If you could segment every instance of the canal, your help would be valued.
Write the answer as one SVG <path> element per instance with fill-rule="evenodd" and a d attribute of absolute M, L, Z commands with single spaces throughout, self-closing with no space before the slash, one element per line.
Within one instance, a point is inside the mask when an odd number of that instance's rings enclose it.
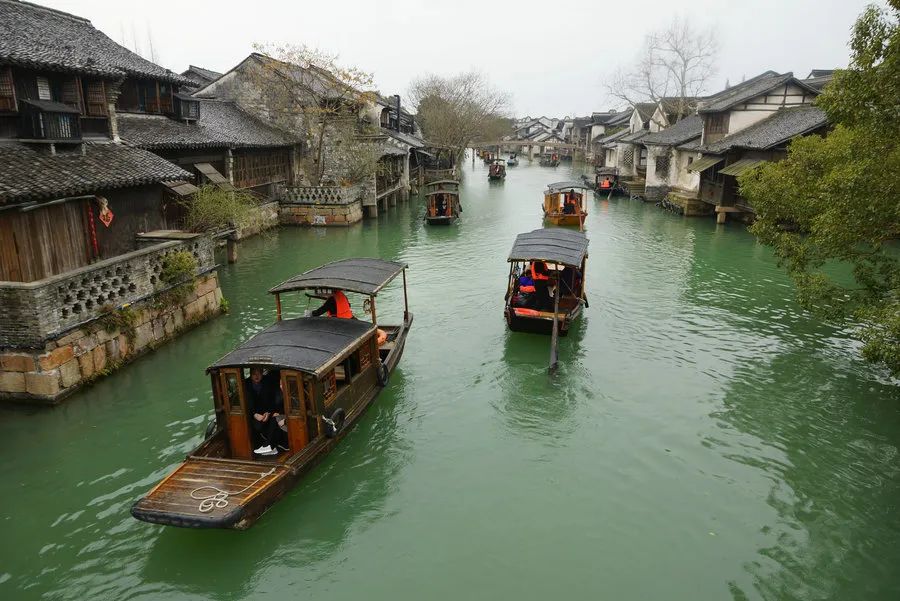
<path fill-rule="evenodd" d="M 738 225 L 678 217 L 633 200 L 592 198 L 586 228 L 591 241 L 586 282 L 591 306 L 560 348 L 560 371 L 547 377 L 548 337 L 507 332 L 502 316 L 507 254 L 516 233 L 539 227 L 542 186 L 572 177 L 572 167 L 544 168 L 523 161 L 502 183 L 488 184 L 485 165 L 466 163 L 462 221 L 449 228 L 426 227 L 421 200 L 402 204 L 374 222 L 346 229 L 290 229 L 242 243 L 240 261 L 219 270 L 232 313 L 204 325 L 51 409 L 0 412 L 1 599 L 551 599 L 560 597 L 627 600 L 900 599 L 900 399 L 898 388 L 860 360 L 843 331 L 819 323 L 795 305 L 789 281 L 766 250 Z M 416 318 L 400 368 L 368 414 L 335 452 L 248 531 L 188 531 L 139 523 L 129 516 L 130 504 L 171 470 L 200 439 L 212 407 L 204 368 L 275 317 L 267 288 L 305 269 L 345 256 L 376 256 L 409 262 L 410 307 Z M 379 318 L 391 303 L 398 316 L 402 289 L 395 285 L 379 305 Z M 288 314 L 300 314 L 306 305 L 286 305 Z"/>

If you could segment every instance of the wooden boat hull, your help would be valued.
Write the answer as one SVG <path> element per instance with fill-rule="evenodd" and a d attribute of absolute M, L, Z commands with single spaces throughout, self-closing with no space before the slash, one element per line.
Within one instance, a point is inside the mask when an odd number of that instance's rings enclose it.
<path fill-rule="evenodd" d="M 559 226 L 569 226 L 580 227 L 581 223 L 587 218 L 587 212 L 583 213 L 580 219 L 578 215 L 557 213 L 545 213 L 544 218 L 551 224 Z"/>
<path fill-rule="evenodd" d="M 456 216 L 434 216 L 436 217 L 426 216 L 425 221 L 430 225 L 449 225 L 455 222 L 459 218 Z"/>
<path fill-rule="evenodd" d="M 520 332 L 525 332 L 549 335 L 552 334 L 553 324 L 553 312 L 535 312 L 530 315 L 521 314 L 521 308 L 518 312 L 514 308 L 508 307 L 505 310 L 505 317 L 510 330 Z M 559 336 L 566 336 L 572 322 L 580 315 L 581 307 L 579 306 L 572 311 L 565 314 L 560 312 L 559 325 Z"/>
<path fill-rule="evenodd" d="M 505 175 L 489 175 L 488 178 L 490 180 L 501 180 L 505 178 Z"/>
<path fill-rule="evenodd" d="M 347 415 L 343 426 L 334 438 L 317 437 L 301 451 L 281 462 L 252 461 L 200 456 L 196 453 L 209 442 L 204 442 L 172 473 L 132 506 L 131 515 L 137 519 L 152 523 L 191 528 L 218 528 L 245 529 L 251 526 L 259 517 L 292 488 L 345 437 L 384 388 L 377 383 Z M 395 340 L 388 343 L 391 347 L 383 361 L 389 375 L 396 369 L 405 347 L 406 338 L 413 319 L 411 312 Z M 233 493 L 246 488 L 241 494 L 228 495 L 224 504 L 211 500 L 206 511 L 202 509 L 201 500 L 190 494 L 202 486 L 213 486 Z"/>

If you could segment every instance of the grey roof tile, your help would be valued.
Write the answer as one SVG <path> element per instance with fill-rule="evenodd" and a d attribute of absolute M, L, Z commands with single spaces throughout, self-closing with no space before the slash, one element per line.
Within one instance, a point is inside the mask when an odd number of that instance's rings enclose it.
<path fill-rule="evenodd" d="M 655 145 L 672 146 L 681 144 L 698 137 L 702 134 L 703 125 L 703 121 L 701 117 L 697 115 L 692 115 L 682 119 L 674 125 L 658 132 L 649 134 L 643 139 L 643 143 L 649 145 Z"/>
<path fill-rule="evenodd" d="M 86 145 L 85 155 L 78 152 L 52 155 L 38 151 L 19 143 L 0 145 L 0 204 L 38 199 L 47 199 L 78 195 L 111 188 L 119 188 L 192 178 L 191 174 L 170 162 L 147 151 L 119 144 Z"/>
<path fill-rule="evenodd" d="M 298 139 L 281 130 L 268 125 L 245 112 L 231 102 L 206 99 L 195 99 L 200 101 L 200 120 L 195 124 L 189 124 L 158 115 L 118 113 L 118 124 L 120 137 L 129 143 L 145 149 L 165 149 L 219 147 L 233 148 L 250 147 L 284 146 L 300 143 Z"/>
<path fill-rule="evenodd" d="M 811 106 L 800 106 L 802 107 L 785 108 L 775 111 L 773 115 L 738 132 L 713 143 L 703 145 L 698 149 L 704 153 L 715 154 L 723 154 L 734 148 L 765 150 L 786 142 L 795 137 L 827 125 L 827 117 L 821 109 Z"/>
<path fill-rule="evenodd" d="M 698 112 L 703 113 L 723 111 L 765 93 L 790 81 L 799 86 L 808 88 L 811 92 L 816 93 L 816 89 L 795 78 L 792 73 L 778 74 L 773 71 L 767 71 L 759 75 L 704 99 L 699 106 Z"/>
<path fill-rule="evenodd" d="M 17 0 L 0 0 L 0 63 L 8 63 L 27 67 L 89 74 L 114 78 L 136 76 L 187 84 L 189 80 L 143 58 L 115 42 L 93 26 L 89 20 L 59 11 Z"/>

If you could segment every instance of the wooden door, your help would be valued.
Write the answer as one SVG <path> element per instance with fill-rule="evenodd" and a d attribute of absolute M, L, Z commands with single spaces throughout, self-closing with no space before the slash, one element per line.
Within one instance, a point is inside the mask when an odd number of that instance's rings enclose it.
<path fill-rule="evenodd" d="M 299 452 L 308 444 L 309 440 L 306 419 L 307 400 L 304 396 L 304 388 L 302 384 L 302 376 L 298 372 L 282 370 L 282 388 L 283 392 L 289 445 L 292 453 Z"/>
<path fill-rule="evenodd" d="M 247 418 L 246 404 L 242 374 L 240 369 L 222 369 L 221 374 L 221 389 L 227 415 L 227 423 L 228 437 L 232 458 L 251 459 L 251 443 Z"/>

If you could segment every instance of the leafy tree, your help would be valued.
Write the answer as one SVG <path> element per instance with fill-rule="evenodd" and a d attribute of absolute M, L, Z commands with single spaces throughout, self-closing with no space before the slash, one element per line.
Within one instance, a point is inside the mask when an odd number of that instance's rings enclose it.
<path fill-rule="evenodd" d="M 848 70 L 840 70 L 817 101 L 835 128 L 824 137 L 812 136 L 794 140 L 784 161 L 763 166 L 739 178 L 742 195 L 753 203 L 758 217 L 751 230 L 764 243 L 773 247 L 779 260 L 795 281 L 800 304 L 825 318 L 852 317 L 862 323 L 863 356 L 870 361 L 886 365 L 895 376 L 900 374 L 900 254 L 895 243 L 900 235 L 900 69 L 900 0 L 890 0 L 890 8 L 868 7 L 855 23 L 851 42 L 852 58 Z M 849 277 L 834 276 L 842 266 L 849 266 Z"/>
<path fill-rule="evenodd" d="M 190 232 L 217 232 L 233 228 L 260 231 L 267 226 L 266 217 L 258 210 L 259 202 L 251 193 L 243 190 L 225 190 L 213 185 L 204 185 L 195 193 L 180 203 L 184 209 L 184 227 Z"/>

